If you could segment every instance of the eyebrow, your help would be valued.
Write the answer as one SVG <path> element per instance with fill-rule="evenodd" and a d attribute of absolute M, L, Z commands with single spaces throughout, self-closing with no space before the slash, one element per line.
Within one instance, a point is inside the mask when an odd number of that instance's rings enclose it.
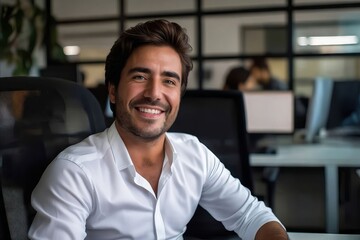
<path fill-rule="evenodd" d="M 151 70 L 147 68 L 139 67 L 135 67 L 131 69 L 128 71 L 128 74 L 139 72 L 149 74 L 151 73 Z"/>
<path fill-rule="evenodd" d="M 180 83 L 180 76 L 175 72 L 169 71 L 165 71 L 161 74 L 164 76 L 165 76 L 177 79 Z"/>
<path fill-rule="evenodd" d="M 147 68 L 141 67 L 135 67 L 131 69 L 128 72 L 128 74 L 139 72 L 147 74 L 151 74 L 151 70 Z M 180 82 L 181 80 L 180 81 L 180 77 L 176 72 L 170 71 L 165 71 L 160 75 L 164 76 L 174 78 Z"/>

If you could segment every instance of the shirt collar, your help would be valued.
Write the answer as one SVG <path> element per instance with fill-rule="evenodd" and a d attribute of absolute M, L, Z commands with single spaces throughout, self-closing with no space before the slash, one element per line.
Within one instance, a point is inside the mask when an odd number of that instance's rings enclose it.
<path fill-rule="evenodd" d="M 108 132 L 108 138 L 114 159 L 119 171 L 128 168 L 130 169 L 133 175 L 135 175 L 135 168 L 126 147 L 116 128 L 115 121 L 114 121 L 112 125 L 109 127 Z M 170 168 L 170 172 L 173 167 L 173 162 L 176 161 L 177 155 L 176 149 L 174 147 L 167 133 L 166 132 L 165 152 L 168 162 L 171 167 Z"/>
<path fill-rule="evenodd" d="M 134 169 L 131 171 L 135 171 L 134 166 L 132 162 L 129 154 L 125 145 L 118 132 L 116 128 L 115 121 L 114 121 L 112 125 L 109 127 L 108 132 L 108 138 L 110 145 L 110 147 L 112 151 L 113 157 L 117 166 L 119 170 L 120 171 L 127 168 Z M 132 173 L 135 174 L 135 172 Z"/>
<path fill-rule="evenodd" d="M 170 136 L 166 133 L 166 139 L 165 148 L 166 154 L 168 158 L 169 163 L 171 167 L 172 170 L 173 168 L 173 163 L 177 161 L 177 157 L 178 155 L 176 149 L 173 144 Z"/>

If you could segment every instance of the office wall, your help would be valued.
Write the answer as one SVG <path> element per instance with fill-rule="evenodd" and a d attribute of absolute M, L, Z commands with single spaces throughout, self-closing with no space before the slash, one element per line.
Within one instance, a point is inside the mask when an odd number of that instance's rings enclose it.
<path fill-rule="evenodd" d="M 214 15 L 204 16 L 202 21 L 203 29 L 203 41 L 202 50 L 204 55 L 242 54 L 249 49 L 257 50 L 260 54 L 264 53 L 262 35 L 253 37 L 253 45 L 247 45 L 247 49 L 243 49 L 243 39 L 250 36 L 244 36 L 242 30 L 246 27 L 254 27 L 268 25 L 286 25 L 286 12 L 272 12 L 270 13 Z M 103 22 L 96 24 L 85 24 L 63 25 L 59 27 L 61 41 L 66 45 L 80 43 L 83 50 L 77 59 L 82 60 L 105 57 L 114 40 L 116 39 L 119 25 L 115 22 Z M 354 59 L 327 58 L 315 59 L 304 58 L 294 61 L 295 92 L 302 95 L 310 95 L 312 90 L 312 79 L 319 75 L 332 76 L 339 78 L 359 78 L 358 67 L 358 60 Z M 111 16 L 116 14 L 118 6 L 116 0 L 109 1 L 91 0 L 87 1 L 86 8 L 81 0 L 65 0 L 63 1 L 53 1 L 53 11 L 56 17 L 60 19 L 105 16 Z M 194 10 L 196 1 L 190 0 L 180 2 L 175 0 L 167 1 L 159 0 L 153 1 L 151 5 L 144 4 L 144 0 L 133 0 L 127 2 L 125 11 L 129 14 L 150 14 L 155 12 L 166 13 Z M 234 59 L 230 60 L 213 60 L 204 62 L 204 78 L 203 87 L 217 89 L 222 87 L 225 76 L 228 70 L 235 65 L 246 64 L 246 61 Z M 309 14 L 301 13 L 293 15 L 296 23 L 326 21 L 332 22 L 351 18 L 351 16 L 359 16 L 359 11 L 355 10 L 345 10 L 317 11 Z M 202 5 L 205 10 L 230 9 L 234 6 L 243 7 L 281 6 L 285 4 L 285 0 L 259 1 L 212 1 L 205 0 Z M 170 20 L 178 22 L 187 29 L 196 55 L 198 50 L 197 45 L 196 18 L 192 16 L 168 18 Z M 270 65 L 275 76 L 284 81 L 288 81 L 287 58 L 275 58 L 270 60 Z M 102 81 L 101 76 L 104 72 L 100 66 L 93 68 L 84 65 L 84 69 L 87 73 L 87 84 L 92 85 Z M 190 88 L 197 88 L 198 77 L 195 61 L 195 68 L 189 79 Z M 126 27 L 131 26 L 142 20 L 131 20 L 126 22 Z M 313 3 L 313 1 L 297 0 L 293 4 Z M 296 37 L 305 32 L 295 28 Z M 329 3 L 329 1 L 316 1 L 316 3 Z M 321 28 L 325 35 L 325 28 Z M 330 33 L 334 28 L 330 27 Z"/>
<path fill-rule="evenodd" d="M 250 13 L 218 15 L 205 15 L 202 20 L 203 32 L 203 41 L 202 50 L 203 54 L 212 56 L 232 54 L 243 54 L 250 49 L 252 53 L 257 50 L 259 54 L 265 53 L 263 37 L 263 33 L 259 31 L 257 36 L 244 35 L 243 29 L 249 27 L 280 25 L 286 26 L 286 12 L 279 11 L 266 13 Z M 73 61 L 81 61 L 104 60 L 111 46 L 117 37 L 119 29 L 119 21 L 103 21 L 96 23 L 59 24 L 58 28 L 60 44 L 65 45 L 78 45 L 82 48 L 79 56 L 68 57 Z M 341 79 L 350 78 L 359 78 L 359 61 L 357 57 L 349 58 L 336 58 L 331 57 L 318 59 L 300 58 L 294 61 L 294 88 L 297 94 L 307 95 L 311 94 L 312 79 L 319 75 Z M 51 1 L 53 14 L 59 20 L 91 18 L 100 18 L 117 16 L 119 9 L 118 0 L 89 0 L 85 2 L 81 0 L 64 0 L 60 1 Z M 180 5 L 178 0 L 154 0 L 150 6 L 143 0 L 132 0 L 127 2 L 125 10 L 128 14 L 175 13 L 182 11 L 194 11 L 196 4 L 196 0 L 183 0 Z M 239 59 L 223 59 L 217 60 L 204 61 L 204 88 L 221 88 L 227 71 L 235 65 L 246 65 L 247 61 Z M 300 12 L 294 14 L 294 20 L 296 24 L 306 22 L 334 22 L 356 20 L 360 14 L 360 10 L 352 9 Z M 222 1 L 212 0 L 202 1 L 202 8 L 207 11 L 226 10 L 236 7 L 267 7 L 282 6 L 286 5 L 286 0 L 270 0 L 245 1 L 229 0 Z M 178 22 L 187 29 L 194 49 L 194 57 L 198 51 L 197 47 L 196 17 L 191 15 L 183 17 L 167 17 L 171 20 Z M 87 85 L 93 86 L 103 81 L 103 64 L 81 64 L 80 67 L 85 71 Z M 287 58 L 270 58 L 270 65 L 275 76 L 284 81 L 288 81 Z M 324 26 L 320 32 L 318 28 L 310 31 L 321 34 L 345 32 L 349 29 L 330 27 L 328 32 Z M 190 77 L 190 88 L 198 88 L 197 61 Z M 315 1 L 301 0 L 293 0 L 294 5 L 301 4 L 313 4 Z M 247 45 L 244 50 L 243 38 L 252 39 L 253 45 Z M 136 20 L 126 21 L 126 27 L 131 26 L 142 20 Z M 325 48 L 319 52 L 333 51 L 340 52 L 344 50 Z M 337 3 L 337 1 L 316 0 L 315 3 Z M 305 33 L 295 27 L 295 37 Z M 346 52 L 357 50 L 360 45 L 347 48 Z M 356 25 L 349 30 L 359 32 L 360 27 Z M 35 0 L 39 6 L 44 6 L 44 0 Z M 2 3 L 14 3 L 16 0 L 2 0 Z M 294 45 L 296 51 L 302 51 L 298 46 Z"/>

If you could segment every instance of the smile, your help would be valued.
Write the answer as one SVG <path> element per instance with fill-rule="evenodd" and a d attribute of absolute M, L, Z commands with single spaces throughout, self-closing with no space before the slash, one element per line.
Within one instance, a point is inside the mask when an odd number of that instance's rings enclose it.
<path fill-rule="evenodd" d="M 152 114 L 160 114 L 161 112 L 160 110 L 148 108 L 139 108 L 139 111 L 142 112 Z"/>

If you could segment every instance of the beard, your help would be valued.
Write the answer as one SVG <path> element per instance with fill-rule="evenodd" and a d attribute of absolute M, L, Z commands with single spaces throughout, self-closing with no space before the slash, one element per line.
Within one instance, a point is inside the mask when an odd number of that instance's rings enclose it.
<path fill-rule="evenodd" d="M 158 138 L 164 134 L 171 126 L 174 122 L 176 118 L 177 112 L 171 116 L 171 112 L 172 108 L 167 104 L 160 103 L 159 101 L 153 101 L 149 99 L 145 98 L 135 100 L 129 104 L 130 109 L 134 109 L 136 105 L 141 104 L 145 104 L 153 106 L 158 106 L 165 110 L 165 120 L 160 124 L 156 123 L 157 127 L 155 127 L 155 121 L 160 121 L 158 120 L 147 119 L 142 119 L 143 125 L 145 126 L 138 126 L 136 123 L 136 119 L 133 118 L 130 113 L 126 108 L 126 104 L 120 96 L 118 96 L 116 107 L 116 119 L 118 122 L 120 127 L 126 131 L 140 138 L 148 140 L 154 140 Z"/>

